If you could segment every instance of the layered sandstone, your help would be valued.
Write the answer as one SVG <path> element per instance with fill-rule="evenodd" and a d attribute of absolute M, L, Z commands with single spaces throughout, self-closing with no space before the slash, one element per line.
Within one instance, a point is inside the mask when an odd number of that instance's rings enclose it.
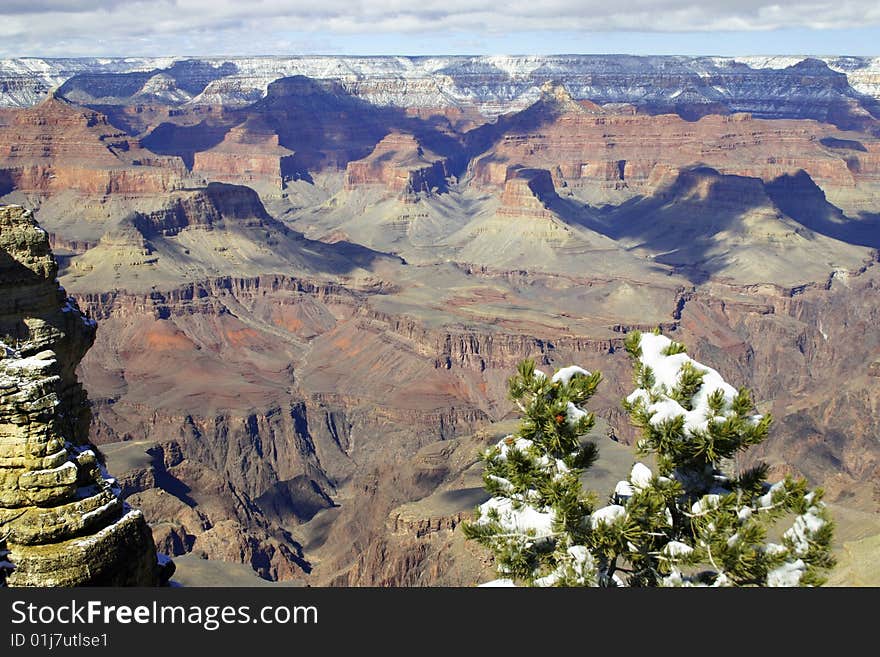
<path fill-rule="evenodd" d="M 380 173 L 389 166 L 375 160 L 391 158 L 391 151 L 402 151 L 396 156 L 398 168 L 412 169 L 412 176 L 401 172 L 403 181 L 395 185 L 404 189 L 409 182 L 417 190 L 443 186 L 446 176 L 463 168 L 465 163 L 459 141 L 461 132 L 477 123 L 471 113 L 441 109 L 436 111 L 412 112 L 370 104 L 348 93 L 342 86 L 328 81 L 294 76 L 276 80 L 267 86 L 265 98 L 241 108 L 199 105 L 164 113 L 154 106 L 137 115 L 116 108 L 112 112 L 114 120 L 144 134 L 142 144 L 157 153 L 180 156 L 192 171 L 204 179 L 253 185 L 277 196 L 285 185 L 297 181 L 314 182 L 315 175 L 344 173 L 350 162 L 366 159 L 362 166 L 355 167 L 354 182 L 363 174 L 367 180 L 395 178 Z M 419 141 L 416 146 L 407 142 L 409 138 Z"/>
<path fill-rule="evenodd" d="M 181 160 L 157 155 L 141 147 L 140 142 L 110 124 L 104 114 L 77 106 L 52 95 L 39 105 L 16 112 L 6 113 L 0 120 L 0 178 L 6 177 L 9 187 L 30 193 L 49 194 L 70 190 L 93 195 L 124 194 L 130 195 L 163 193 L 180 186 L 185 171 Z"/>
<path fill-rule="evenodd" d="M 348 163 L 346 168 L 345 189 L 353 189 L 366 185 L 382 185 L 393 193 L 405 198 L 411 198 L 419 193 L 428 194 L 446 189 L 447 163 L 446 159 L 424 148 L 413 135 L 396 132 L 392 132 L 381 140 L 366 158 Z"/>
<path fill-rule="evenodd" d="M 120 288 L 134 290 L 157 288 L 171 290 L 185 282 L 194 282 L 235 273 L 243 276 L 290 270 L 333 277 L 338 274 L 350 280 L 371 278 L 370 268 L 381 263 L 392 264 L 400 261 L 352 244 L 329 244 L 309 240 L 268 214 L 253 188 L 222 183 L 210 183 L 205 187 L 191 188 L 170 193 L 120 218 L 115 225 L 104 233 L 96 246 L 72 261 L 67 272 L 79 291 L 99 291 Z"/>
<path fill-rule="evenodd" d="M 483 126 L 468 136 L 474 149 L 482 152 L 472 164 L 476 180 L 485 185 L 504 186 L 510 167 L 545 168 L 552 173 L 556 187 L 567 186 L 577 194 L 586 194 L 589 200 L 621 200 L 656 190 L 670 172 L 697 165 L 710 166 L 722 173 L 760 178 L 768 182 L 783 175 L 805 170 L 822 188 L 851 189 L 876 182 L 879 169 L 877 155 L 880 149 L 877 139 L 860 133 L 847 133 L 814 121 L 770 120 L 754 119 L 750 114 L 708 115 L 691 122 L 674 114 L 650 115 L 619 111 L 614 108 L 587 108 L 573 101 L 562 88 L 549 86 L 536 103 L 520 113 L 502 117 L 494 124 Z"/>
<path fill-rule="evenodd" d="M 75 368 L 94 340 L 96 323 L 81 314 L 75 302 L 56 283 L 57 266 L 51 253 L 47 234 L 37 226 L 32 215 L 19 206 L 0 207 L 0 394 L 0 546 L 10 567 L 2 569 L 8 586 L 157 585 L 162 575 L 150 531 L 141 513 L 123 503 L 114 480 L 106 473 L 88 442 L 90 415 L 85 392 L 75 376 Z"/>
<path fill-rule="evenodd" d="M 558 197 L 549 171 L 542 169 L 513 168 L 508 171 L 501 196 L 501 206 L 497 213 L 512 216 L 531 216 L 551 218 L 555 215 L 549 208 L 550 204 Z"/>
<path fill-rule="evenodd" d="M 348 162 L 366 156 L 388 131 L 386 112 L 349 95 L 337 84 L 312 80 L 301 75 L 276 80 L 269 85 L 264 98 L 247 109 L 247 113 L 258 116 L 262 124 L 270 127 L 278 136 L 278 144 L 297 153 L 290 163 L 290 175 L 299 176 L 322 169 L 343 170 Z"/>
<path fill-rule="evenodd" d="M 193 160 L 192 171 L 208 180 L 231 183 L 264 185 L 280 191 L 284 181 L 282 170 L 283 159 L 293 156 L 294 152 L 279 145 L 279 138 L 277 134 L 259 121 L 250 120 L 230 129 L 219 144 L 207 150 L 196 152 Z"/>

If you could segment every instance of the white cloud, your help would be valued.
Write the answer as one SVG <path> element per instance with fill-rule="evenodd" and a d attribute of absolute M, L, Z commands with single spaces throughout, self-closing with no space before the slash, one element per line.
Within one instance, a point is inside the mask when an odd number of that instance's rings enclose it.
<path fill-rule="evenodd" d="M 719 1 L 663 0 L 515 0 L 505 3 L 492 0 L 363 0 L 355 3 L 341 0 L 300 1 L 292 0 L 162 0 L 151 2 L 125 0 L 4 0 L 0 5 L 0 55 L 203 53 L 268 52 L 273 44 L 320 44 L 329 49 L 354 35 L 401 34 L 434 36 L 482 33 L 498 35 L 548 31 L 589 32 L 704 32 L 763 31 L 783 28 L 832 29 L 880 26 L 880 4 L 873 0 L 851 0 L 787 3 L 759 0 Z"/>

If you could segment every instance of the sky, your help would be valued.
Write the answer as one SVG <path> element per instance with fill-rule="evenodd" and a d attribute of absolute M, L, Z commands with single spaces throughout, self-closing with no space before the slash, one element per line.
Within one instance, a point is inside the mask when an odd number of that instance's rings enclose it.
<path fill-rule="evenodd" d="M 247 55 L 339 54 L 357 55 L 542 54 L 601 53 L 709 55 L 880 55 L 880 2 L 874 0 L 800 1 L 732 0 L 356 0 L 158 0 L 149 2 L 126 0 L 0 0 L 0 57 Z"/>

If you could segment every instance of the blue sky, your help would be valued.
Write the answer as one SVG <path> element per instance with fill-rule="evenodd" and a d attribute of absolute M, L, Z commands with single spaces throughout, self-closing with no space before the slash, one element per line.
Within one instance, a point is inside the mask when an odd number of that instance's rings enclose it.
<path fill-rule="evenodd" d="M 29 56 L 114 56 L 302 54 L 507 54 L 594 53 L 747 55 L 751 54 L 880 55 L 880 3 L 876 0 L 813 0 L 783 3 L 771 0 L 611 0 L 372 0 L 1 0 L 0 5 L 0 57 Z"/>

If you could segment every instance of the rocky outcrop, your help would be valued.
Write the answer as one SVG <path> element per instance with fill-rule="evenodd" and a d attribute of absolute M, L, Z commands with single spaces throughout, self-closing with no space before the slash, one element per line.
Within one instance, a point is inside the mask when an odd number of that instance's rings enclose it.
<path fill-rule="evenodd" d="M 278 135 L 260 122 L 251 120 L 230 129 L 219 144 L 205 151 L 195 152 L 193 162 L 192 171 L 208 180 L 249 185 L 264 185 L 271 189 L 280 190 L 284 181 L 282 170 L 283 159 L 294 156 L 294 152 L 279 145 Z"/>
<path fill-rule="evenodd" d="M 366 279 L 373 278 L 370 269 L 385 262 L 393 266 L 400 259 L 349 243 L 331 244 L 310 240 L 268 214 L 254 188 L 210 182 L 207 186 L 176 191 L 158 198 L 151 208 L 129 212 L 104 233 L 96 246 L 70 262 L 68 285 L 74 280 L 78 291 L 106 291 L 123 285 L 129 289 L 173 289 L 182 284 L 233 273 L 244 276 L 289 270 L 310 274 L 335 275 Z"/>
<path fill-rule="evenodd" d="M 469 518 L 474 507 L 487 499 L 480 481 L 479 469 L 473 467 L 480 449 L 485 447 L 487 433 L 480 432 L 462 438 L 429 443 L 416 452 L 390 465 L 383 465 L 358 477 L 354 484 L 356 495 L 342 507 L 328 538 L 321 549 L 322 560 L 315 568 L 316 579 L 335 585 L 350 586 L 423 586 L 428 585 L 467 586 L 484 579 L 487 563 L 484 556 L 467 544 L 459 527 L 461 521 Z M 465 470 L 471 474 L 462 479 Z"/>
<path fill-rule="evenodd" d="M 423 148 L 414 135 L 392 132 L 381 140 L 366 158 L 348 163 L 346 168 L 345 189 L 354 189 L 364 185 L 381 185 L 406 200 L 411 199 L 419 193 L 430 194 L 435 191 L 442 191 L 446 189 L 447 165 L 446 159 Z"/>
<path fill-rule="evenodd" d="M 155 542 L 162 553 L 175 556 L 192 552 L 215 560 L 246 564 L 264 579 L 286 580 L 302 577 L 309 565 L 303 558 L 301 549 L 279 525 L 268 520 L 250 497 L 230 482 L 229 478 L 206 464 L 193 460 L 191 447 L 172 440 L 161 443 L 132 440 L 102 446 L 108 465 L 118 475 L 123 494 L 129 502 L 141 509 L 149 521 Z"/>
<path fill-rule="evenodd" d="M 103 114 L 90 109 L 78 107 L 64 100 L 51 96 L 39 105 L 11 114 L 7 124 L 0 123 L 0 169 L 8 179 L 11 187 L 28 193 L 49 194 L 72 189 L 89 195 L 163 193 L 180 186 L 185 171 L 182 160 L 157 155 L 141 147 L 140 142 L 111 125 Z"/>
<path fill-rule="evenodd" d="M 386 112 L 346 93 L 342 87 L 336 83 L 313 80 L 300 75 L 276 80 L 268 85 L 266 97 L 248 108 L 246 114 L 258 117 L 260 124 L 270 127 L 278 136 L 278 144 L 296 153 L 287 163 L 285 174 L 294 177 L 305 176 L 309 172 L 326 169 L 343 171 L 348 162 L 365 157 L 388 132 Z"/>
<path fill-rule="evenodd" d="M 678 112 L 691 120 L 710 113 L 745 111 L 771 118 L 809 118 L 836 122 L 845 127 L 870 126 L 880 98 L 880 59 L 869 57 L 705 57 L 602 55 L 522 55 L 518 56 L 374 57 L 314 56 L 203 59 L 182 59 L 169 65 L 168 59 L 124 58 L 78 59 L 0 59 L 0 106 L 25 106 L 37 103 L 49 89 L 60 84 L 63 94 L 80 102 L 138 104 L 157 101 L 179 108 L 182 104 L 244 106 L 265 97 L 268 84 L 282 76 L 300 75 L 338 80 L 348 92 L 375 104 L 409 107 L 472 107 L 492 117 L 525 106 L 534 99 L 536 89 L 550 78 L 564 83 L 578 100 L 588 98 L 600 103 L 632 103 L 649 112 Z"/>
<path fill-rule="evenodd" d="M 96 323 L 84 316 L 55 280 L 57 269 L 46 233 L 39 228 L 30 213 L 17 206 L 0 207 L 0 420 L 0 545 L 11 568 L 4 569 L 6 583 L 11 586 L 154 585 L 163 577 L 149 529 L 141 512 L 124 505 L 114 480 L 106 473 L 88 442 L 90 415 L 85 392 L 76 379 L 75 368 L 94 340 Z"/>
<path fill-rule="evenodd" d="M 372 104 L 354 96 L 335 82 L 296 76 L 278 78 L 267 85 L 265 97 L 244 107 L 236 108 L 190 106 L 171 113 L 159 124 L 116 114 L 124 122 L 150 130 L 143 140 L 145 146 L 158 153 L 179 155 L 193 171 L 206 179 L 256 185 L 264 191 L 277 196 L 282 184 L 300 180 L 312 183 L 314 174 L 344 172 L 349 162 L 367 159 L 363 166 L 352 173 L 355 182 L 362 174 L 370 181 L 389 166 L 370 161 L 370 154 L 390 135 L 390 142 L 380 145 L 375 158 L 398 159 L 396 168 L 412 169 L 412 176 L 405 174 L 401 189 L 409 182 L 416 191 L 442 186 L 445 176 L 464 168 L 458 130 L 472 125 L 468 119 L 452 121 L 441 113 L 427 116 Z M 411 144 L 407 139 L 416 139 L 418 144 Z"/>
<path fill-rule="evenodd" d="M 224 220 L 239 223 L 246 227 L 265 227 L 268 223 L 278 230 L 285 230 L 267 214 L 256 193 L 250 187 L 211 183 L 203 189 L 182 191 L 168 196 L 165 206 L 159 210 L 151 212 L 135 212 L 128 219 L 146 239 L 161 236 L 175 236 L 182 230 L 190 228 L 210 231 L 218 227 Z"/>
<path fill-rule="evenodd" d="M 508 172 L 501 198 L 502 205 L 497 211 L 499 215 L 522 216 L 531 216 L 549 218 L 556 217 L 549 207 L 558 196 L 554 187 L 550 172 L 545 169 L 512 168 Z"/>
<path fill-rule="evenodd" d="M 823 188 L 852 192 L 859 184 L 877 181 L 880 147 L 876 139 L 860 135 L 844 138 L 830 126 L 812 122 L 757 119 L 748 114 L 708 115 L 692 122 L 673 114 L 652 115 L 624 112 L 611 108 L 590 112 L 556 87 L 549 87 L 535 104 L 520 112 L 502 117 L 494 124 L 485 125 L 467 134 L 476 158 L 471 165 L 477 182 L 501 188 L 507 181 L 512 167 L 549 169 L 557 189 L 565 188 L 594 202 L 620 201 L 635 195 L 653 192 L 678 170 L 698 165 L 709 166 L 723 173 L 759 178 L 767 182 L 803 169 Z"/>
<path fill-rule="evenodd" d="M 830 277 L 826 285 L 781 289 L 768 286 L 731 289 L 715 285 L 699 292 L 685 303 L 681 315 L 681 337 L 702 362 L 709 362 L 732 380 L 743 381 L 776 419 L 767 442 L 747 453 L 750 460 L 762 459 L 824 485 L 835 482 L 832 500 L 845 500 L 861 489 L 874 487 L 880 475 L 880 450 L 874 438 L 879 432 L 880 387 L 876 378 L 876 363 L 869 362 L 880 348 L 877 332 L 871 329 L 880 319 L 877 305 L 869 300 L 875 296 L 880 274 L 875 265 L 850 273 L 840 272 Z"/>

